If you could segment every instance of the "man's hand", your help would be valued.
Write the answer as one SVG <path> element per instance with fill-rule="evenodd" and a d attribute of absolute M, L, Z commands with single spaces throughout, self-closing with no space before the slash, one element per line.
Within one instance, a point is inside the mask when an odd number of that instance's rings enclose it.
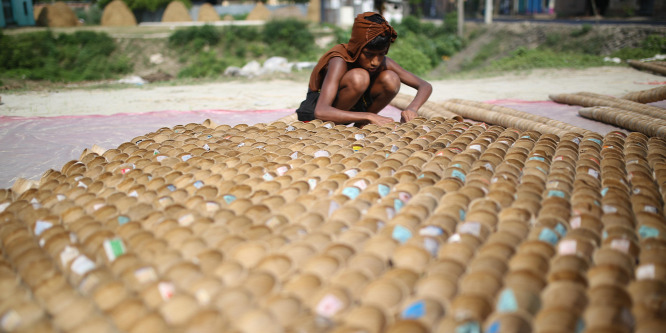
<path fill-rule="evenodd" d="M 409 109 L 408 109 L 401 112 L 401 119 L 400 121 L 401 123 L 408 122 L 418 117 L 417 113 Z"/>
<path fill-rule="evenodd" d="M 392 123 L 395 121 L 391 118 L 382 116 L 372 113 L 370 113 L 368 119 L 371 123 L 376 125 L 381 126 Z"/>

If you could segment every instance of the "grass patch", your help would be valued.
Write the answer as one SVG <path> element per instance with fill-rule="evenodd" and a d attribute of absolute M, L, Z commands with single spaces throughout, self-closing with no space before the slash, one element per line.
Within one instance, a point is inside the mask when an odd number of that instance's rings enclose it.
<path fill-rule="evenodd" d="M 51 30 L 41 32 L 29 33 L 18 35 L 4 35 L 0 32 L 0 70 L 2 77 L 35 80 L 45 80 L 57 82 L 74 82 L 88 80 L 97 80 L 113 78 L 121 74 L 132 72 L 132 66 L 128 58 L 124 56 L 114 54 L 116 47 L 115 41 L 107 34 L 88 31 L 77 31 L 71 34 L 62 34 L 55 35 Z"/>
<path fill-rule="evenodd" d="M 486 70 L 493 71 L 502 71 L 525 70 L 540 68 L 583 68 L 607 65 L 601 57 L 580 53 L 556 52 L 552 50 L 536 49 L 529 50 L 525 48 L 521 47 L 512 52 L 510 56 L 492 61 Z"/>
<path fill-rule="evenodd" d="M 280 56 L 294 60 L 310 60 L 316 57 L 318 50 L 315 45 L 313 35 L 305 22 L 291 19 L 270 21 L 262 28 L 251 26 L 239 26 L 217 27 L 209 25 L 191 27 L 179 30 L 170 35 L 168 42 L 169 47 L 181 55 L 179 61 L 185 65 L 177 76 L 181 78 L 191 77 L 196 78 L 220 76 L 228 66 L 241 66 L 252 60 L 262 60 L 268 56 Z"/>
<path fill-rule="evenodd" d="M 650 35 L 644 39 L 641 43 L 640 47 L 634 48 L 624 48 L 615 52 L 610 56 L 617 57 L 624 60 L 635 59 L 640 59 L 653 57 L 658 54 L 662 54 L 666 53 L 666 37 L 658 35 Z"/>
<path fill-rule="evenodd" d="M 502 42 L 500 39 L 494 39 L 487 44 L 483 45 L 481 48 L 472 59 L 462 64 L 462 71 L 467 71 L 476 69 L 482 67 L 482 65 L 492 57 L 498 54 L 499 49 Z"/>

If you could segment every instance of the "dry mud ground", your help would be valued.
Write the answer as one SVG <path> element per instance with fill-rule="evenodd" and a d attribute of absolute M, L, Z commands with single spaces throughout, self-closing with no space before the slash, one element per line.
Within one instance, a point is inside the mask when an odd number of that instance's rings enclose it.
<path fill-rule="evenodd" d="M 122 89 L 113 88 L 99 89 L 70 89 L 7 93 L 1 93 L 0 115 L 28 117 L 34 116 L 45 117 L 71 115 L 107 115 L 119 113 L 136 113 L 158 111 L 226 110 L 261 110 L 296 109 L 305 96 L 307 84 L 307 77 L 298 80 L 270 79 L 257 78 L 250 80 L 221 82 L 195 85 L 163 86 L 146 85 Z M 566 93 L 585 91 L 617 96 L 621 96 L 629 92 L 647 89 L 666 83 L 666 78 L 626 67 L 607 66 L 587 69 L 544 69 L 521 73 L 514 73 L 488 78 L 455 79 L 432 81 L 434 90 L 430 100 L 437 101 L 454 98 L 484 101 L 503 99 L 516 99 L 530 101 L 546 101 L 549 94 Z M 400 92 L 413 95 L 415 91 L 405 85 Z"/>

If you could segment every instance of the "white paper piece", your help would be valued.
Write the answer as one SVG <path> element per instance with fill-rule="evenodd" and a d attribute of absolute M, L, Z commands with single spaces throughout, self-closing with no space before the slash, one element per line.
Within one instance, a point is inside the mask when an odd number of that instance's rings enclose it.
<path fill-rule="evenodd" d="M 75 259 L 74 260 L 71 265 L 71 270 L 80 276 L 84 275 L 89 271 L 95 268 L 96 266 L 94 262 L 84 255 L 82 254 Z"/>

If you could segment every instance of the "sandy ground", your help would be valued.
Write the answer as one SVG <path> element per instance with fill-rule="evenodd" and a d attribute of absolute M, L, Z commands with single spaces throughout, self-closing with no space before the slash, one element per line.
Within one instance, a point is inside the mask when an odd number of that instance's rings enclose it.
<path fill-rule="evenodd" d="M 107 115 L 119 113 L 134 113 L 156 111 L 229 110 L 271 110 L 296 108 L 305 96 L 307 81 L 254 79 L 250 81 L 213 83 L 183 86 L 153 86 L 149 84 L 128 89 L 67 89 L 63 90 L 13 93 L 1 93 L 0 116 L 39 116 L 43 117 L 69 115 Z M 480 101 L 503 99 L 517 99 L 531 101 L 547 101 L 549 94 L 585 91 L 620 96 L 628 92 L 653 88 L 657 83 L 665 84 L 666 78 L 630 68 L 609 66 L 579 70 L 569 69 L 538 70 L 489 78 L 432 81 L 434 90 L 430 100 L 439 101 L 451 98 L 459 98 Z M 400 92 L 414 95 L 416 91 L 406 86 Z"/>

